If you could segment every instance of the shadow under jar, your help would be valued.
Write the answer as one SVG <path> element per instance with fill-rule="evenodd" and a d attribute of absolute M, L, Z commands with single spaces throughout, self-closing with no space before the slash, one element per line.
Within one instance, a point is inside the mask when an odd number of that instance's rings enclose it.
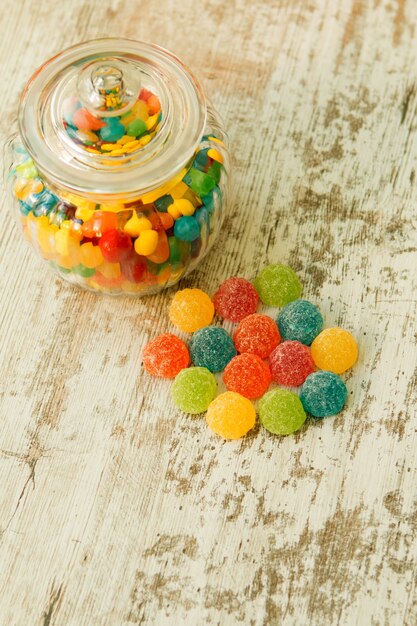
<path fill-rule="evenodd" d="M 207 102 L 199 84 L 185 65 L 171 53 L 155 45 L 120 39 L 101 39 L 80 44 L 64 51 L 48 61 L 32 76 L 21 97 L 19 112 L 19 133 L 8 140 L 5 163 L 7 184 L 26 239 L 60 276 L 72 283 L 94 291 L 115 294 L 146 295 L 172 285 L 195 267 L 212 245 L 220 229 L 227 198 L 229 159 L 221 122 L 211 105 Z"/>

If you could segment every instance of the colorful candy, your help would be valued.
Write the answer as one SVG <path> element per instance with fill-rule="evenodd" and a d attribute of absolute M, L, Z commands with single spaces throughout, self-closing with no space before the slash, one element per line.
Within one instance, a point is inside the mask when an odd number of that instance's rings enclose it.
<path fill-rule="evenodd" d="M 358 356 L 358 348 L 355 340 L 351 333 L 341 328 L 334 327 L 323 330 L 315 339 L 311 346 L 311 354 L 316 366 L 320 369 L 327 370 L 337 374 L 343 373 L 354 365 Z"/>
<path fill-rule="evenodd" d="M 206 411 L 211 402 L 214 398 L 216 393 L 216 381 L 213 375 L 208 369 L 201 367 L 192 367 L 181 370 L 174 380 L 171 390 L 172 398 L 175 406 L 186 413 L 194 414 L 198 414 Z"/>
<path fill-rule="evenodd" d="M 276 388 L 266 393 L 259 402 L 259 416 L 261 424 L 269 431 L 274 434 L 281 435 L 289 435 L 299 430 L 306 420 L 306 414 L 302 404 L 298 395 L 288 390 Z"/>
<path fill-rule="evenodd" d="M 223 374 L 223 380 L 228 390 L 236 392 L 247 398 L 252 399 L 261 397 L 267 390 L 271 381 L 271 372 L 269 367 L 261 358 L 254 354 L 245 353 L 236 356 L 228 363 Z"/>
<path fill-rule="evenodd" d="M 188 366 L 190 362 L 190 357 L 187 347 L 181 339 L 169 333 L 165 333 L 156 337 L 148 343 L 145 347 L 142 355 L 143 365 L 147 372 L 157 377 L 170 378 L 174 378 L 180 371 Z"/>
<path fill-rule="evenodd" d="M 269 356 L 269 361 L 273 380 L 281 385 L 289 387 L 296 387 L 302 385 L 308 375 L 314 372 L 315 366 L 308 347 L 297 341 L 284 341 L 273 350 Z"/>
<path fill-rule="evenodd" d="M 334 415 L 340 412 L 343 408 L 346 402 L 347 396 L 347 390 L 344 381 L 337 375 L 332 372 L 323 370 L 312 373 L 308 376 L 301 389 L 300 398 L 305 410 L 316 418 L 322 418 Z"/>
<path fill-rule="evenodd" d="M 233 277 L 223 282 L 213 298 L 214 305 L 217 313 L 225 319 L 238 323 L 247 316 L 256 312 L 259 298 L 257 291 L 249 281 L 243 278 Z"/>
<path fill-rule="evenodd" d="M 238 352 L 243 353 L 247 352 L 258 355 L 261 358 L 267 358 L 272 351 L 279 343 L 281 338 L 276 323 L 269 317 L 265 315 L 255 313 L 244 318 L 240 323 L 234 334 L 234 341 Z"/>
<path fill-rule="evenodd" d="M 262 302 L 268 306 L 280 307 L 284 306 L 290 302 L 299 298 L 301 294 L 302 288 L 301 284 L 295 272 L 289 267 L 282 264 L 270 265 L 262 270 L 255 279 L 254 285 Z"/>
<path fill-rule="evenodd" d="M 206 368 L 212 372 L 219 372 L 223 370 L 229 362 L 236 354 L 236 349 L 231 337 L 223 328 L 212 326 L 207 326 L 196 331 L 193 335 L 190 341 L 190 353 L 191 359 L 194 365 Z"/>
<path fill-rule="evenodd" d="M 128 255 L 132 247 L 132 241 L 130 236 L 125 232 L 114 229 L 106 232 L 102 235 L 99 241 L 99 246 L 102 254 L 105 260 L 112 263 L 118 262 Z"/>
<path fill-rule="evenodd" d="M 298 299 L 286 305 L 280 312 L 277 318 L 277 323 L 281 336 L 283 340 L 293 340 L 298 341 L 306 345 L 310 345 L 317 335 L 321 332 L 323 325 L 323 318 L 318 308 L 310 302 L 306 300 Z"/>
<path fill-rule="evenodd" d="M 185 289 L 177 292 L 172 301 L 169 311 L 169 316 L 173 325 L 183 331 L 191 333 L 211 324 L 214 314 L 214 306 L 208 295 L 200 289 Z"/>
<path fill-rule="evenodd" d="M 217 434 L 226 439 L 237 439 L 243 436 L 254 427 L 256 420 L 256 412 L 254 406 L 248 399 L 237 393 L 230 391 L 221 394 L 211 402 L 207 410 L 206 418 L 209 428 Z"/>

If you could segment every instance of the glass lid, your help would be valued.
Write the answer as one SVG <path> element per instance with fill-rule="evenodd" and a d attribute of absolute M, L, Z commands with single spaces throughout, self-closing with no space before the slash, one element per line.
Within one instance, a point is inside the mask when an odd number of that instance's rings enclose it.
<path fill-rule="evenodd" d="M 23 142 L 43 175 L 51 182 L 65 189 L 89 195 L 133 195 L 139 190 L 144 193 L 160 185 L 180 170 L 194 154 L 203 133 L 206 119 L 206 106 L 204 96 L 198 83 L 185 65 L 171 53 L 155 45 L 123 39 L 109 38 L 90 41 L 65 50 L 45 63 L 30 79 L 21 97 L 19 111 L 19 124 Z"/>

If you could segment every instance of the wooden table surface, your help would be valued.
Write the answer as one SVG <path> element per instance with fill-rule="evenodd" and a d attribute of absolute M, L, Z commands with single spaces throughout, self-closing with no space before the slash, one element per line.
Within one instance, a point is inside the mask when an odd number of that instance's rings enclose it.
<path fill-rule="evenodd" d="M 217 245 L 201 266 L 180 285 L 196 285 L 213 293 L 221 280 L 235 274 L 251 277 L 268 262 L 286 262 L 297 270 L 304 284 L 304 295 L 321 306 L 327 326 L 340 325 L 354 332 L 360 344 L 360 362 L 347 376 L 349 404 L 340 416 L 309 424 L 298 435 L 280 439 L 260 430 L 238 442 L 224 442 L 208 432 L 203 419 L 192 419 L 171 407 L 168 381 L 151 380 L 140 368 L 142 346 L 152 337 L 170 328 L 165 311 L 172 291 L 145 299 L 105 299 L 65 285 L 28 249 L 12 218 L 9 199 L 2 192 L 0 352 L 0 626 L 261 625 L 413 626 L 417 623 L 416 546 L 417 347 L 416 204 L 417 101 L 416 62 L 417 9 L 414 0 L 204 0 L 200 2 L 96 0 L 2 0 L 0 21 L 1 141 L 12 129 L 19 90 L 37 66 L 64 47 L 93 37 L 113 35 L 153 41 L 174 51 L 193 68 L 225 119 L 235 160 L 230 211 Z"/>

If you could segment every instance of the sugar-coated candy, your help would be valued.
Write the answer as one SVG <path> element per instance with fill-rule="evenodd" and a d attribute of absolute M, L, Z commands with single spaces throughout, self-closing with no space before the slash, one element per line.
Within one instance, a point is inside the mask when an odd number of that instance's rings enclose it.
<path fill-rule="evenodd" d="M 232 338 L 223 328 L 214 326 L 207 326 L 196 331 L 190 340 L 189 346 L 191 359 L 194 365 L 198 366 L 205 367 L 212 372 L 219 372 L 223 370 L 229 362 L 236 354 L 236 350 Z"/>
<path fill-rule="evenodd" d="M 305 345 L 298 341 L 290 341 L 288 340 L 281 343 L 273 350 L 269 356 L 269 361 L 273 380 L 281 385 L 289 387 L 296 387 L 302 385 L 308 375 L 314 372 L 315 366 L 309 348 Z"/>
<path fill-rule="evenodd" d="M 103 234 L 99 241 L 99 246 L 104 259 L 109 262 L 114 263 L 119 261 L 130 252 L 132 245 L 131 237 L 125 232 L 114 229 L 108 231 Z"/>
<path fill-rule="evenodd" d="M 171 390 L 172 398 L 175 405 L 181 410 L 187 413 L 194 414 L 198 414 L 206 411 L 209 405 L 215 396 L 217 387 L 215 379 L 213 375 L 208 369 L 201 367 L 190 367 L 180 371 L 173 382 Z"/>
<path fill-rule="evenodd" d="M 297 299 L 285 306 L 280 312 L 277 318 L 277 323 L 281 336 L 283 340 L 293 340 L 298 341 L 306 345 L 310 345 L 315 338 L 321 331 L 323 327 L 323 318 L 318 308 L 309 301 L 301 299 Z"/>
<path fill-rule="evenodd" d="M 174 297 L 170 306 L 169 315 L 172 324 L 183 331 L 191 333 L 196 331 L 210 324 L 214 315 L 214 306 L 208 295 L 200 289 L 185 289 L 177 292 Z"/>
<path fill-rule="evenodd" d="M 183 369 L 189 366 L 190 358 L 188 350 L 184 342 L 179 338 L 169 333 L 164 333 L 154 338 L 145 346 L 142 356 L 143 364 L 148 373 L 158 377 L 169 378 L 173 378 Z"/>
<path fill-rule="evenodd" d="M 262 302 L 268 306 L 279 307 L 284 306 L 290 302 L 299 298 L 301 294 L 302 288 L 301 284 L 295 272 L 288 266 L 281 264 L 269 265 L 260 272 L 254 281 L 254 285 Z"/>
<path fill-rule="evenodd" d="M 332 372 L 322 370 L 313 373 L 308 376 L 301 389 L 300 398 L 305 410 L 316 418 L 322 418 L 339 413 L 343 408 L 346 402 L 347 396 L 347 389 L 343 380 L 336 374 Z"/>
<path fill-rule="evenodd" d="M 269 431 L 274 434 L 281 435 L 288 435 L 299 430 L 306 420 L 306 414 L 302 404 L 298 395 L 288 390 L 276 388 L 266 393 L 259 402 L 258 410 L 261 424 Z"/>
<path fill-rule="evenodd" d="M 267 390 L 271 381 L 271 372 L 269 367 L 261 358 L 254 354 L 245 353 L 236 356 L 228 363 L 223 374 L 223 380 L 228 390 L 236 392 L 250 399 L 260 398 Z"/>
<path fill-rule="evenodd" d="M 325 329 L 316 337 L 311 346 L 311 353 L 316 366 L 320 369 L 327 370 L 337 374 L 341 374 L 354 365 L 358 356 L 358 348 L 355 340 L 351 333 L 341 328 L 334 327 Z"/>
<path fill-rule="evenodd" d="M 235 392 L 228 391 L 221 394 L 212 401 L 208 408 L 206 416 L 207 423 L 210 429 L 217 434 L 226 439 L 237 439 L 243 436 L 255 426 L 256 418 L 256 412 L 254 407 L 250 400 Z"/>
<path fill-rule="evenodd" d="M 237 277 L 232 277 L 223 282 L 213 298 L 214 305 L 217 313 L 222 317 L 233 322 L 238 323 L 244 318 L 256 312 L 259 298 L 256 290 L 252 284 L 246 279 Z"/>
<path fill-rule="evenodd" d="M 281 338 L 275 321 L 265 315 L 255 313 L 244 318 L 240 323 L 234 334 L 233 338 L 238 352 L 243 353 L 247 352 L 258 355 L 261 358 L 267 358 L 272 351 L 279 343 Z"/>

